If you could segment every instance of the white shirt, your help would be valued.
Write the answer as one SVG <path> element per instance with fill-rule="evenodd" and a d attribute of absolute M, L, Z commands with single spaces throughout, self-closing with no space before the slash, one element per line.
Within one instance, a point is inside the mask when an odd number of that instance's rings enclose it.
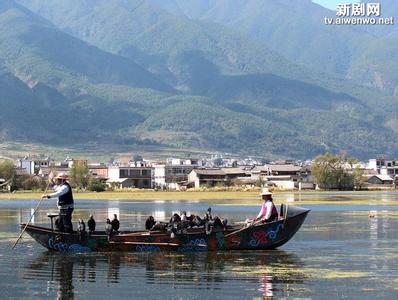
<path fill-rule="evenodd" d="M 54 193 L 49 194 L 47 195 L 51 198 L 59 198 L 59 197 L 68 193 L 69 189 L 68 185 L 60 184 L 62 185 L 54 185 L 53 187 Z M 61 206 L 59 205 L 59 201 L 58 199 L 57 204 L 58 208 L 73 208 L 73 204 L 70 204 Z"/>
<path fill-rule="evenodd" d="M 263 219 L 268 220 L 271 216 L 273 204 L 273 202 L 269 200 L 264 203 L 266 204 L 263 204 L 261 209 L 257 217 L 257 219 Z"/>

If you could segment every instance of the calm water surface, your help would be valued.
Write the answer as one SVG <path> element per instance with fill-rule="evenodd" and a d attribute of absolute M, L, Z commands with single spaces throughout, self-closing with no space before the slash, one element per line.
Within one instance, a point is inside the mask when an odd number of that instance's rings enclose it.
<path fill-rule="evenodd" d="M 381 205 L 304 205 L 312 210 L 302 228 L 291 241 L 278 250 L 270 251 L 242 251 L 181 254 L 171 253 L 139 253 L 83 254 L 65 255 L 48 251 L 25 235 L 14 251 L 10 249 L 18 234 L 18 224 L 28 219 L 30 212 L 36 205 L 37 201 L 16 201 L 0 200 L 0 298 L 51 299 L 68 299 L 151 298 L 155 299 L 176 298 L 202 299 L 217 298 L 256 299 L 273 298 L 353 299 L 398 298 L 398 217 L 397 194 L 372 193 L 372 197 L 379 197 Z M 94 214 L 99 228 L 103 227 L 105 219 L 114 213 L 120 215 L 122 229 L 141 229 L 147 216 L 151 214 L 158 220 L 167 220 L 173 212 L 185 211 L 201 214 L 209 207 L 210 203 L 168 202 L 157 201 L 145 202 L 102 201 L 78 200 L 73 219 L 87 218 L 89 214 Z M 257 207 L 235 204 L 227 205 L 225 201 L 221 204 L 211 204 L 214 213 L 235 222 L 256 215 Z M 35 225 L 48 225 L 46 213 L 56 211 L 54 202 L 48 201 L 42 205 L 34 220 Z M 348 193 L 338 197 L 350 197 Z M 300 199 L 307 197 L 300 194 Z"/>

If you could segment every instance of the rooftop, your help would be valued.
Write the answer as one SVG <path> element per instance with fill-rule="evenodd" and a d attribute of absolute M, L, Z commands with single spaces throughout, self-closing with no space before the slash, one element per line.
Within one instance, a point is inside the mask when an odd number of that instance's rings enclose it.
<path fill-rule="evenodd" d="M 226 174 L 223 170 L 219 169 L 194 169 L 193 171 L 197 173 L 199 175 L 212 175 L 225 176 Z"/>
<path fill-rule="evenodd" d="M 231 167 L 229 168 L 221 168 L 222 171 L 226 174 L 244 174 L 247 172 L 245 171 L 244 170 L 240 168 L 235 168 Z"/>
<path fill-rule="evenodd" d="M 394 179 L 392 178 L 388 175 L 383 175 L 379 174 L 377 175 L 373 175 L 375 176 L 381 180 L 384 181 L 391 181 Z"/>
<path fill-rule="evenodd" d="M 302 167 L 300 166 L 295 165 L 291 164 L 277 164 L 273 165 L 270 164 L 265 166 L 271 171 L 278 172 L 298 172 L 302 170 Z"/>

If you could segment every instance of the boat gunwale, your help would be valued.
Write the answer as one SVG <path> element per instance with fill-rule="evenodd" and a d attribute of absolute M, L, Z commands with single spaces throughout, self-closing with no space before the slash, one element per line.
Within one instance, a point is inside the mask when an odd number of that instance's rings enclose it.
<path fill-rule="evenodd" d="M 307 215 L 311 210 L 306 208 L 306 210 L 288 218 L 285 217 L 281 219 L 276 220 L 272 222 L 266 223 L 265 222 L 245 227 L 245 225 L 239 228 L 240 232 L 244 232 L 246 228 L 247 229 L 251 229 L 255 228 L 258 229 L 259 227 L 268 226 L 282 221 L 287 223 L 289 219 L 298 217 L 302 215 Z M 165 232 L 159 231 L 136 230 L 138 231 L 123 231 L 116 235 L 118 236 L 160 236 L 165 234 Z M 52 234 L 59 234 L 67 236 L 80 235 L 80 233 L 74 230 L 73 233 L 62 232 L 57 230 L 52 230 L 51 228 L 45 227 L 29 224 L 26 229 L 29 229 L 39 231 Z M 103 236 L 107 236 L 106 231 L 99 231 L 89 235 L 93 237 L 97 236 L 99 237 Z M 194 228 L 197 232 L 192 231 L 183 234 L 191 235 L 200 234 L 199 229 L 203 229 L 200 227 Z M 224 233 L 229 234 L 233 233 L 236 229 L 227 230 L 223 231 Z M 20 227 L 26 226 L 26 223 L 20 223 Z M 234 226 L 234 223 L 229 226 Z"/>

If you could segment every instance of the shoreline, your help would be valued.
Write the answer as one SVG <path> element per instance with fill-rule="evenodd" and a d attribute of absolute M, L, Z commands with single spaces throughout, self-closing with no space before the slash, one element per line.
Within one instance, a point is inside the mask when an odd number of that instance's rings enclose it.
<path fill-rule="evenodd" d="M 242 204 L 251 205 L 259 205 L 260 202 L 259 191 L 255 190 L 245 191 L 166 191 L 140 190 L 134 190 L 132 191 L 93 192 L 81 191 L 74 191 L 74 197 L 76 200 L 123 201 L 143 201 L 163 201 L 198 202 L 200 201 L 234 205 Z M 398 205 L 398 195 L 386 201 L 378 197 L 372 197 L 372 195 L 379 194 L 391 194 L 395 191 L 387 190 L 380 191 L 275 191 L 274 196 L 275 204 L 279 204 L 283 203 L 292 205 L 313 204 L 356 205 Z M 20 191 L 13 193 L 0 193 L 0 202 L 3 200 L 39 200 L 44 192 L 28 191 Z"/>
<path fill-rule="evenodd" d="M 73 191 L 73 195 L 75 199 L 86 200 L 96 199 L 99 200 L 138 200 L 136 201 L 145 200 L 209 200 L 214 199 L 219 200 L 223 199 L 236 200 L 249 200 L 258 198 L 259 191 L 171 191 L 135 190 L 133 191 L 92 192 L 82 191 Z M 20 191 L 13 193 L 0 193 L 0 200 L 15 200 L 36 199 L 40 199 L 44 192 L 28 191 Z"/>

